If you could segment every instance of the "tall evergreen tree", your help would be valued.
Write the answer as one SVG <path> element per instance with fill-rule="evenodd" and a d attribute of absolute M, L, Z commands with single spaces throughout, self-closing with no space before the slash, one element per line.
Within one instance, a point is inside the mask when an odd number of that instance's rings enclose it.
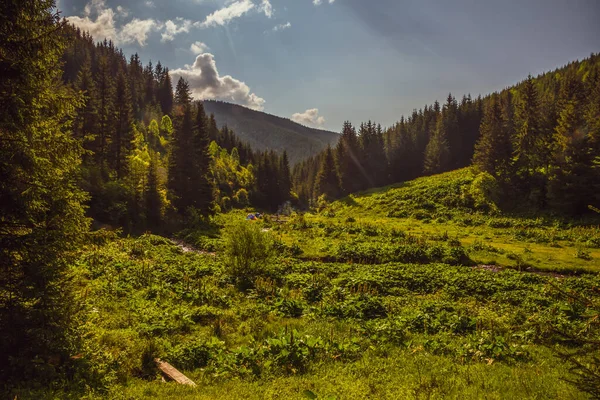
<path fill-rule="evenodd" d="M 193 160 L 194 123 L 192 113 L 191 94 L 188 83 L 181 77 L 178 82 L 175 96 L 177 100 L 178 109 L 175 118 L 175 124 L 173 137 L 171 144 L 169 159 L 168 186 L 172 201 L 179 214 L 184 215 L 193 204 L 193 200 L 191 192 L 193 189 L 189 178 L 194 167 Z"/>
<path fill-rule="evenodd" d="M 450 150 L 448 144 L 443 118 L 439 118 L 437 124 L 435 131 L 428 144 L 425 151 L 424 168 L 424 172 L 428 174 L 434 174 L 443 172 L 448 170 L 450 161 Z"/>
<path fill-rule="evenodd" d="M 192 204 L 201 214 L 208 215 L 212 209 L 214 187 L 209 177 L 210 173 L 210 155 L 208 150 L 210 144 L 207 119 L 202 102 L 198 102 L 197 105 L 196 119 L 194 129 L 192 161 L 193 169 L 189 171 L 191 188 Z"/>
<path fill-rule="evenodd" d="M 97 82 L 96 82 L 98 113 L 98 140 L 93 149 L 96 155 L 97 162 L 104 174 L 105 179 L 107 179 L 108 169 L 107 170 L 108 152 L 109 146 L 111 142 L 111 126 L 113 122 L 114 108 L 113 100 L 114 98 L 114 91 L 113 76 L 111 72 L 109 62 L 107 56 L 101 55 L 98 64 Z"/>
<path fill-rule="evenodd" d="M 361 190 L 362 184 L 364 177 L 364 169 L 361 164 L 360 155 L 361 152 L 360 145 L 355 129 L 348 120 L 344 124 L 342 134 L 336 148 L 336 164 L 340 180 L 341 189 L 343 193 L 352 193 Z"/>
<path fill-rule="evenodd" d="M 131 107 L 131 98 L 129 90 L 129 86 L 124 72 L 121 70 L 117 76 L 115 93 L 114 106 L 115 113 L 114 118 L 112 145 L 112 155 L 114 168 L 119 179 L 125 177 L 127 166 L 127 160 L 131 150 L 133 137 Z"/>
<path fill-rule="evenodd" d="M 318 197 L 324 194 L 328 200 L 335 199 L 340 195 L 339 178 L 337 172 L 335 161 L 331 147 L 329 145 L 326 150 L 316 179 L 315 188 L 315 197 Z"/>
<path fill-rule="evenodd" d="M 482 123 L 480 128 L 481 136 L 475 148 L 475 153 L 473 159 L 473 163 L 479 170 L 487 172 L 502 180 L 507 179 L 510 171 L 510 160 L 512 152 L 510 139 L 504 123 L 500 101 L 498 95 L 494 94 L 487 105 Z"/>
<path fill-rule="evenodd" d="M 0 381 L 9 386 L 31 379 L 56 379 L 54 373 L 69 367 L 71 352 L 76 350 L 72 326 L 74 307 L 72 285 L 67 277 L 67 271 L 88 224 L 82 205 L 86 195 L 75 185 L 82 149 L 79 141 L 72 137 L 71 124 L 76 108 L 82 105 L 72 90 L 61 83 L 61 70 L 57 66 L 65 46 L 63 25 L 52 1 L 6 0 L 0 3 L 0 155 L 0 318 Z M 66 362 L 59 368 L 51 367 L 51 360 L 57 357 Z M 40 370 L 47 372 L 40 377 Z"/>
<path fill-rule="evenodd" d="M 93 150 L 90 144 L 96 134 L 98 113 L 96 99 L 96 90 L 92 73 L 90 57 L 86 57 L 82 69 L 78 72 L 75 84 L 75 88 L 82 93 L 84 104 L 83 108 L 76 114 L 75 120 L 73 126 L 73 132 L 76 138 L 82 141 L 84 148 L 89 150 Z M 90 161 L 88 155 L 84 154 L 84 159 L 87 165 Z"/>
<path fill-rule="evenodd" d="M 287 202 L 290 198 L 291 188 L 291 178 L 289 162 L 287 152 L 285 149 L 281 157 L 280 165 L 279 169 L 280 173 L 280 185 L 279 183 L 281 194 L 281 203 Z"/>

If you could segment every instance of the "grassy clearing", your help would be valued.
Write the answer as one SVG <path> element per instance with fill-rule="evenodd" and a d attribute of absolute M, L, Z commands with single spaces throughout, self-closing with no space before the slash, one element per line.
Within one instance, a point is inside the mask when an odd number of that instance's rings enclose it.
<path fill-rule="evenodd" d="M 476 175 L 469 168 L 431 177 L 422 178 L 409 182 L 352 196 L 332 204 L 320 214 L 306 214 L 275 230 L 286 244 L 297 244 L 308 258 L 321 258 L 331 256 L 341 243 L 354 242 L 387 243 L 395 237 L 409 235 L 426 243 L 438 243 L 449 240 L 458 241 L 467 251 L 474 264 L 491 264 L 520 269 L 534 269 L 566 273 L 600 272 L 600 222 L 596 219 L 584 221 L 569 221 L 548 215 L 529 217 L 503 215 L 484 206 L 476 206 L 471 186 Z"/>
<path fill-rule="evenodd" d="M 558 337 L 552 327 L 584 330 L 589 309 L 566 299 L 560 292 L 574 290 L 584 295 L 595 293 L 600 286 L 597 226 L 562 222 L 547 218 L 510 217 L 474 211 L 465 190 L 472 176 L 468 169 L 357 196 L 333 204 L 319 214 L 296 215 L 281 223 L 270 221 L 246 222 L 242 211 L 217 216 L 209 230 L 182 233 L 181 237 L 206 252 L 185 251 L 166 238 L 150 235 L 123 239 L 97 237 L 96 243 L 83 250 L 73 274 L 79 286 L 84 352 L 77 357 L 80 372 L 66 388 L 15 391 L 11 396 L 21 398 L 201 399 L 206 398 L 339 399 L 368 398 L 540 398 L 577 399 L 586 397 L 561 378 L 570 376 L 567 367 L 555 355 L 573 346 Z M 152 361 L 155 356 L 167 360 L 200 385 L 195 389 L 161 382 Z M 261 246 L 249 259 L 237 257 L 246 250 L 230 243 L 237 234 Z M 562 277 L 526 272 L 531 268 L 569 273 Z M 473 268 L 493 264 L 510 268 Z"/>

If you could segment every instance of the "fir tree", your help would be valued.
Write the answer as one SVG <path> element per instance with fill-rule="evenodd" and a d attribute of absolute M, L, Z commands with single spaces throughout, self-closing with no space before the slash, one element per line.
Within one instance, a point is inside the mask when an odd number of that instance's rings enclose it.
<path fill-rule="evenodd" d="M 210 143 L 208 129 L 208 123 L 202 102 L 198 102 L 197 105 L 196 119 L 194 129 L 192 160 L 193 169 L 189 171 L 191 188 L 192 204 L 202 215 L 207 215 L 211 212 L 213 200 L 213 186 L 209 177 L 210 171 L 210 156 L 208 150 Z"/>
<path fill-rule="evenodd" d="M 336 168 L 335 161 L 331 147 L 329 145 L 326 150 L 316 179 L 315 188 L 315 198 L 325 194 L 327 199 L 336 199 L 340 194 L 339 179 Z"/>
<path fill-rule="evenodd" d="M 63 25 L 52 1 L 7 0 L 0 2 L 0 149 L 0 303 L 0 381 L 9 387 L 34 378 L 39 381 L 45 379 L 47 385 L 56 380 L 59 369 L 50 366 L 51 358 L 63 359 L 62 370 L 69 369 L 71 352 L 77 350 L 73 322 L 74 306 L 72 284 L 67 277 L 68 268 L 72 265 L 74 254 L 88 226 L 82 205 L 86 195 L 75 186 L 82 149 L 79 141 L 72 137 L 71 126 L 76 108 L 83 105 L 73 91 L 60 83 L 61 71 L 57 66 L 65 46 Z"/>
<path fill-rule="evenodd" d="M 510 138 L 506 129 L 502 114 L 500 102 L 497 94 L 494 94 L 490 100 L 486 108 L 483 120 L 480 127 L 481 136 L 475 147 L 475 153 L 473 159 L 473 163 L 479 170 L 487 172 L 494 176 L 503 180 L 508 178 L 510 162 L 512 152 Z"/>
<path fill-rule="evenodd" d="M 172 201 L 179 214 L 184 215 L 193 204 L 192 191 L 190 176 L 194 167 L 193 158 L 194 125 L 192 115 L 191 95 L 188 84 L 181 78 L 178 83 L 175 97 L 177 98 L 178 112 L 176 115 L 175 125 L 169 158 L 168 186 Z"/>
<path fill-rule="evenodd" d="M 435 174 L 447 171 L 450 161 L 450 150 L 447 141 L 443 118 L 439 118 L 437 124 L 436 129 L 427 146 L 425 151 L 424 168 L 424 172 L 428 174 Z"/>
<path fill-rule="evenodd" d="M 115 112 L 112 145 L 112 157 L 114 160 L 114 168 L 117 174 L 117 178 L 121 178 L 125 176 L 127 165 L 127 159 L 130 153 L 132 146 L 133 134 L 132 130 L 131 99 L 128 86 L 124 72 L 120 71 L 117 77 L 114 103 L 114 108 Z"/>

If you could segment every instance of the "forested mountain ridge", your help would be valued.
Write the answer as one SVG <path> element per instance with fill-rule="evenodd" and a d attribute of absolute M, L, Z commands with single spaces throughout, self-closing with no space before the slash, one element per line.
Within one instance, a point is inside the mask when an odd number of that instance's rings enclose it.
<path fill-rule="evenodd" d="M 285 118 L 249 109 L 242 106 L 220 101 L 205 100 L 204 105 L 206 112 L 214 115 L 219 127 L 226 126 L 234 131 L 238 138 L 249 145 L 253 149 L 257 151 L 273 150 L 280 154 L 285 150 L 288 154 L 290 162 L 293 165 L 323 150 L 329 145 L 335 145 L 339 139 L 339 134 L 332 132 L 308 127 Z"/>
<path fill-rule="evenodd" d="M 498 93 L 474 99 L 468 94 L 459 101 L 450 93 L 444 104 L 436 102 L 400 119 L 394 126 L 384 129 L 370 121 L 356 129 L 348 121 L 344 125 L 341 139 L 333 152 L 326 151 L 299 164 L 293 169 L 293 186 L 301 201 L 308 204 L 325 194 L 327 198 L 334 199 L 355 192 L 468 166 L 473 162 L 479 171 L 486 174 L 486 190 L 494 192 L 499 202 L 510 208 L 517 206 L 552 210 L 563 213 L 580 214 L 589 211 L 588 206 L 600 204 L 600 55 L 592 54 L 589 58 L 571 63 L 555 70 L 523 81 Z M 329 173 L 333 168 L 338 174 Z"/>

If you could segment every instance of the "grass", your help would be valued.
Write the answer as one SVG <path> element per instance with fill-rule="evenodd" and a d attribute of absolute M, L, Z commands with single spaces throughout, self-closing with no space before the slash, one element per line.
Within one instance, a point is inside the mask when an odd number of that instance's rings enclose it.
<path fill-rule="evenodd" d="M 244 222 L 246 210 L 216 216 L 209 230 L 183 232 L 180 237 L 200 249 L 216 253 L 186 251 L 169 240 L 154 235 L 97 241 L 81 251 L 80 261 L 72 270 L 80 292 L 82 351 L 75 360 L 78 372 L 70 381 L 55 388 L 16 389 L 9 398 L 211 399 L 235 399 L 474 398 L 577 399 L 586 397 L 563 378 L 571 375 L 556 353 L 569 349 L 552 327 L 582 331 L 589 309 L 566 300 L 560 291 L 573 291 L 592 296 L 600 285 L 599 226 L 542 217 L 509 216 L 474 208 L 467 189 L 475 176 L 467 169 L 352 196 L 329 206 L 319 214 L 294 215 L 282 222 Z M 239 227 L 240 222 L 257 225 L 251 231 L 254 241 L 265 235 L 276 256 L 259 258 L 244 286 L 229 264 L 226 250 L 231 250 L 231 232 L 247 232 Z M 199 384 L 197 389 L 161 382 L 151 359 L 164 358 Z M 534 269 L 565 274 L 560 277 L 528 272 Z"/>
<path fill-rule="evenodd" d="M 588 221 L 567 221 L 549 215 L 529 217 L 494 214 L 473 208 L 467 191 L 476 175 L 468 168 L 440 175 L 422 178 L 398 185 L 354 195 L 330 205 L 327 210 L 318 214 L 307 214 L 303 216 L 305 229 L 291 229 L 285 226 L 278 230 L 281 240 L 289 244 L 298 244 L 308 258 L 322 258 L 330 255 L 331 249 L 342 243 L 362 237 L 372 241 L 378 237 L 389 237 L 394 232 L 403 232 L 428 241 L 434 241 L 441 236 L 455 239 L 467 247 L 482 243 L 499 251 L 471 251 L 470 256 L 475 264 L 496 264 L 512 268 L 527 267 L 539 270 L 565 273 L 600 272 L 600 222 L 596 219 Z"/>

